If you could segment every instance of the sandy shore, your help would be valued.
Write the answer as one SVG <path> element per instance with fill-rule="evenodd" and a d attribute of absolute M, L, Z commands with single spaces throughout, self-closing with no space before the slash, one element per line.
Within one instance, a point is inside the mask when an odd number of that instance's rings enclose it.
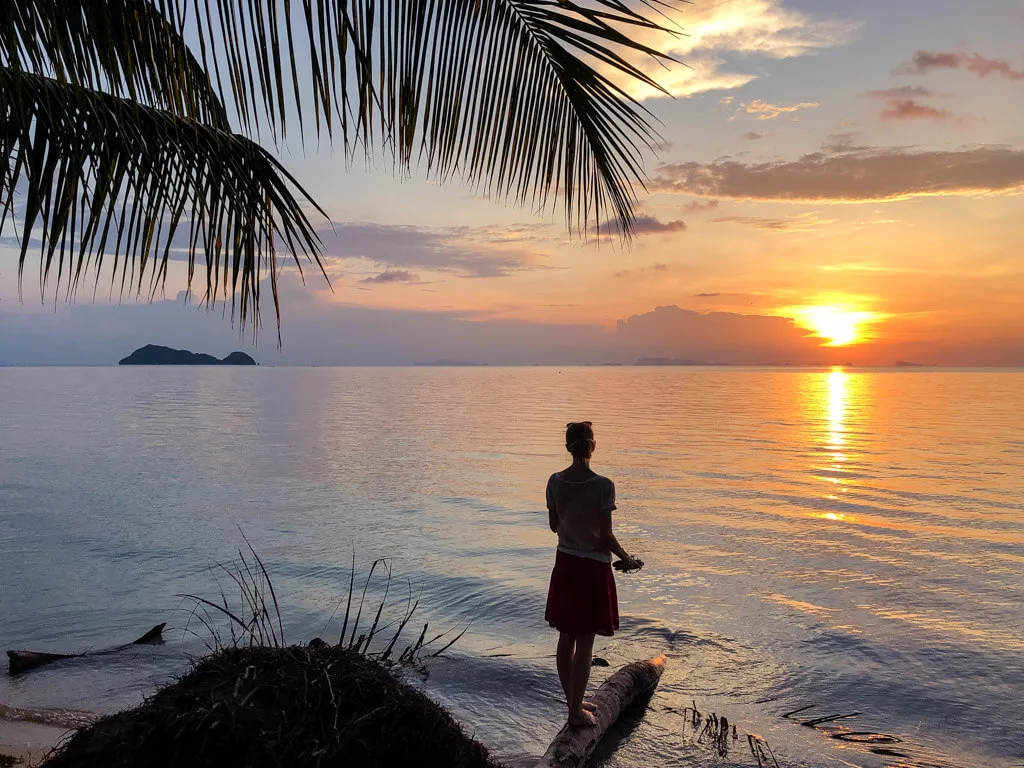
<path fill-rule="evenodd" d="M 6 764 L 3 758 L 13 758 L 17 766 L 22 766 L 27 767 L 40 765 L 49 748 L 35 748 L 31 747 L 0 744 L 0 765 Z"/>
<path fill-rule="evenodd" d="M 9 756 L 22 761 L 15 764 L 20 768 L 39 765 L 48 753 L 67 733 L 66 729 L 28 722 L 13 721 L 0 718 L 0 755 Z"/>

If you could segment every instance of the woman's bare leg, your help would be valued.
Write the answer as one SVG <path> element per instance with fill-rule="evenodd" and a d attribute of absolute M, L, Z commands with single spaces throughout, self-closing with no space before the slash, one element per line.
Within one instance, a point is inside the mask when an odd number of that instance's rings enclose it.
<path fill-rule="evenodd" d="M 575 637 L 572 633 L 560 632 L 557 646 L 556 661 L 558 674 L 563 692 L 568 702 L 571 671 L 574 654 L 575 644 Z"/>
<path fill-rule="evenodd" d="M 590 673 L 594 638 L 594 634 L 575 635 L 575 647 L 571 662 L 569 684 L 566 692 L 569 711 L 569 722 L 573 725 L 594 725 L 596 721 L 591 713 L 583 708 L 583 701 Z"/>

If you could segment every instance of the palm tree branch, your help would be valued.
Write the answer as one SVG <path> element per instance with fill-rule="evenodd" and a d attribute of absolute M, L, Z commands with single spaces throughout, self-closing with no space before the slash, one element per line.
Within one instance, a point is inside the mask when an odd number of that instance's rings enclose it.
<path fill-rule="evenodd" d="M 164 284 L 170 259 L 186 261 L 190 292 L 197 262 L 205 265 L 205 301 L 212 303 L 220 298 L 231 303 L 233 317 L 258 329 L 262 278 L 269 276 L 277 320 L 279 316 L 276 276 L 279 250 L 285 248 L 300 268 L 302 257 L 322 267 L 319 237 L 306 215 L 305 207 L 327 216 L 274 157 L 250 139 L 130 101 L 7 67 L 0 67 L 0 231 L 16 205 L 23 228 L 20 234 L 19 285 L 34 242 L 39 242 L 39 278 L 44 291 L 50 279 L 73 296 L 83 272 L 92 271 L 99 282 L 105 259 L 113 259 L 112 286 L 120 280 L 122 294 L 142 295 L 147 285 L 150 297 Z"/>
<path fill-rule="evenodd" d="M 229 125 L 222 95 L 216 91 L 202 63 L 193 54 L 183 37 L 184 17 L 165 0 L 158 0 L 160 8 L 151 0 L 0 0 L 0 60 L 0 64 L 46 76 L 94 90 L 101 90 L 225 129 Z"/>
<path fill-rule="evenodd" d="M 339 125 L 346 150 L 378 140 L 392 153 L 397 169 L 406 173 L 417 159 L 424 163 L 430 176 L 442 181 L 459 174 L 487 193 L 544 208 L 554 194 L 563 193 L 566 218 L 578 231 L 602 220 L 605 209 L 613 209 L 628 237 L 636 201 L 635 186 L 644 184 L 643 153 L 659 142 L 649 113 L 621 87 L 630 81 L 658 89 L 656 82 L 635 62 L 637 57 L 670 58 L 637 39 L 639 33 L 673 32 L 652 17 L 661 8 L 669 8 L 677 0 L 582 0 L 294 0 L 279 9 L 277 0 L 157 0 L 177 7 L 176 15 L 196 24 L 203 48 L 222 52 L 203 59 L 230 86 L 240 117 L 247 126 L 255 122 L 259 99 L 268 118 L 284 133 L 287 113 L 297 113 L 301 131 L 304 113 L 313 108 L 317 130 L 332 136 Z"/>

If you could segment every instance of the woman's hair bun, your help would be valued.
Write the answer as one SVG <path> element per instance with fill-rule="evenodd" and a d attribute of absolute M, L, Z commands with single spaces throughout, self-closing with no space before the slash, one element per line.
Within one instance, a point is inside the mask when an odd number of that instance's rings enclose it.
<path fill-rule="evenodd" d="M 575 457 L 589 458 L 592 454 L 596 447 L 596 443 L 591 421 L 567 423 L 565 440 L 567 450 Z"/>

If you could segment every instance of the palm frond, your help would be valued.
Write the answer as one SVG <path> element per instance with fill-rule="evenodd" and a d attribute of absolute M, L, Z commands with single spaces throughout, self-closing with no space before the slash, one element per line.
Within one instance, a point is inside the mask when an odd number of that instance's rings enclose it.
<path fill-rule="evenodd" d="M 0 230 L 18 198 L 18 219 L 22 222 L 19 273 L 21 277 L 34 236 L 41 238 L 40 281 L 54 280 L 72 296 L 84 272 L 95 272 L 97 281 L 107 259 L 124 292 L 154 295 L 163 284 L 172 255 L 187 262 L 190 291 L 197 259 L 205 263 L 205 301 L 230 300 L 233 316 L 258 328 L 261 278 L 270 279 L 276 315 L 280 317 L 276 282 L 279 248 L 287 249 L 301 269 L 301 256 L 320 265 L 320 242 L 303 209 L 305 203 L 326 216 L 273 156 L 249 139 L 120 98 L 0 66 Z"/>
<path fill-rule="evenodd" d="M 185 42 L 182 33 L 184 19 L 165 15 L 168 8 L 159 9 L 149 0 L 0 0 L 0 64 L 123 97 L 222 128 L 228 128 L 227 114 L 220 94 L 215 91 L 207 72 Z"/>
<path fill-rule="evenodd" d="M 543 208 L 561 191 L 569 226 L 583 231 L 615 214 L 626 237 L 631 233 L 637 186 L 644 184 L 643 153 L 658 142 L 648 112 L 616 83 L 630 79 L 657 88 L 657 84 L 632 61 L 639 55 L 662 60 L 669 58 L 635 39 L 638 33 L 665 31 L 653 17 L 662 0 L 505 0 L 295 0 L 282 5 L 276 0 L 154 0 L 171 18 L 187 19 L 199 35 L 202 61 L 230 91 L 242 122 L 251 126 L 260 111 L 285 132 L 288 113 L 294 108 L 301 126 L 311 108 L 318 132 L 340 133 L 347 148 L 384 143 L 402 172 L 422 158 L 430 177 L 442 181 L 459 174 L 484 192 Z"/>

